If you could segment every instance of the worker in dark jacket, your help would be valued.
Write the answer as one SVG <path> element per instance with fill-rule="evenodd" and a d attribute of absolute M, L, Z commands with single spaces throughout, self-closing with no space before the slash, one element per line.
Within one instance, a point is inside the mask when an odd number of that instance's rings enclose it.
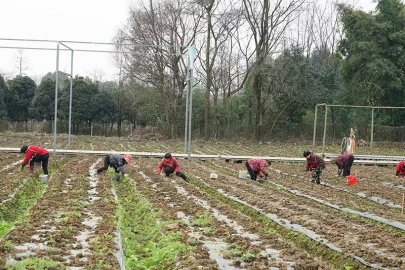
<path fill-rule="evenodd" d="M 350 175 L 351 168 L 353 164 L 354 158 L 353 154 L 341 154 L 337 156 L 336 159 L 332 159 L 332 162 L 336 164 L 338 168 L 338 175 L 341 175 L 343 169 L 343 175 L 341 176 L 345 177 Z"/>
<path fill-rule="evenodd" d="M 121 172 L 122 176 L 126 174 L 125 170 L 124 165 L 132 163 L 132 156 L 128 154 L 123 155 L 119 154 L 110 154 L 104 157 L 104 164 L 102 168 L 97 169 L 97 173 L 107 170 L 109 166 L 110 167 L 114 168 L 115 172 L 117 173 Z"/>
<path fill-rule="evenodd" d="M 166 153 L 163 158 L 158 165 L 156 169 L 157 174 L 161 174 L 162 169 L 167 177 L 168 176 L 173 173 L 180 177 L 184 180 L 187 180 L 187 177 L 180 171 L 180 167 L 178 162 L 176 158 L 169 153 Z"/>
<path fill-rule="evenodd" d="M 45 175 L 48 175 L 48 168 L 49 154 L 47 150 L 46 149 L 39 146 L 34 145 L 31 145 L 27 146 L 22 146 L 20 150 L 21 153 L 24 153 L 24 159 L 22 162 L 21 169 L 23 169 L 29 162 L 29 168 L 30 172 L 34 172 L 34 166 L 35 162 L 39 162 L 42 164 L 42 168 Z"/>
<path fill-rule="evenodd" d="M 268 161 L 260 159 L 248 159 L 245 164 L 251 179 L 252 180 L 256 181 L 257 180 L 257 176 L 263 177 L 267 177 L 268 175 L 268 171 L 267 173 L 266 168 L 270 165 Z"/>
<path fill-rule="evenodd" d="M 307 163 L 306 164 L 306 171 L 310 171 L 313 172 L 313 177 L 312 182 L 317 182 L 315 183 L 320 184 L 320 176 L 322 172 L 322 170 L 326 168 L 325 161 L 320 156 L 314 153 L 307 150 L 305 151 L 304 151 L 303 155 L 306 159 Z"/>
<path fill-rule="evenodd" d="M 401 161 L 397 164 L 396 171 L 396 176 L 401 177 L 405 177 L 405 161 Z"/>

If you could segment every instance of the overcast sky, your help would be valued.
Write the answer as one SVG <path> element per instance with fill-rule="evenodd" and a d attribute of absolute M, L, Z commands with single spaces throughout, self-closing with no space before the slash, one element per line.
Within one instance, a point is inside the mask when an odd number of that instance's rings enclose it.
<path fill-rule="evenodd" d="M 0 38 L 32 39 L 65 40 L 103 42 L 111 42 L 118 29 L 124 25 L 127 19 L 129 7 L 138 1 L 136 0 L 0 0 Z M 102 75 L 102 80 L 115 79 L 117 72 L 110 55 L 105 53 L 86 53 L 76 52 L 74 58 L 74 74 L 78 74 L 91 77 Z M 56 51 L 44 51 L 22 50 L 24 74 L 31 76 L 37 80 L 48 72 L 56 69 Z M 8 49 L 0 48 L 0 72 L 10 79 L 19 73 L 18 63 L 19 53 L 17 49 Z M 0 40 L 0 46 L 17 46 L 56 47 L 56 44 L 38 44 L 19 42 L 6 42 Z M 70 73 L 70 54 L 62 53 L 60 59 L 60 70 Z M 365 10 L 373 9 L 375 5 L 372 0 L 356 0 L 356 6 Z M 92 46 L 93 49 L 107 49 L 104 47 Z"/>

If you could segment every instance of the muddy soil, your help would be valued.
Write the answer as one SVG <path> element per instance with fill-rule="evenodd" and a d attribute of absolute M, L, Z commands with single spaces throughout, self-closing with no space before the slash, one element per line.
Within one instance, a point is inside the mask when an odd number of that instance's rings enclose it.
<path fill-rule="evenodd" d="M 80 267 L 78 269 L 89 269 L 95 266 L 100 259 L 96 253 L 101 251 L 95 247 L 94 241 L 105 234 L 111 234 L 109 243 L 103 243 L 103 264 L 115 270 L 118 266 L 115 256 L 115 248 L 113 231 L 111 219 L 116 211 L 108 202 L 111 197 L 108 190 L 110 185 L 101 184 L 93 187 L 89 177 L 89 169 L 96 159 L 84 157 L 70 157 L 67 161 L 59 166 L 58 171 L 51 176 L 46 191 L 36 204 L 31 208 L 27 220 L 13 229 L 1 242 L 0 256 L 4 268 L 5 263 L 12 264 L 28 257 L 43 258 L 50 259 L 71 267 Z M 95 192 L 105 197 L 106 203 L 94 196 Z M 105 226 L 99 222 L 105 215 L 109 216 Z"/>
<path fill-rule="evenodd" d="M 254 259 L 250 262 L 242 262 L 241 258 L 234 255 L 226 254 L 232 260 L 234 266 L 249 269 L 268 269 L 272 267 L 280 267 L 283 269 L 290 267 L 297 269 L 309 269 L 307 267 L 319 269 L 330 269 L 329 265 L 284 241 L 274 234 L 270 234 L 263 228 L 261 224 L 242 214 L 229 206 L 214 199 L 201 192 L 193 186 L 174 175 L 170 177 L 157 176 L 154 171 L 158 160 L 150 159 L 138 159 L 135 166 L 130 173 L 134 178 L 137 183 L 137 187 L 147 198 L 151 200 L 154 206 L 161 209 L 166 219 L 178 219 L 179 211 L 183 213 L 193 220 L 203 213 L 207 213 L 221 217 L 214 222 L 213 227 L 208 233 L 200 232 L 199 241 L 203 243 L 215 239 L 222 239 L 229 246 L 236 246 L 248 250 L 255 255 Z M 219 267 L 210 260 L 207 251 L 201 252 L 201 243 L 191 256 L 197 260 L 196 263 L 207 267 L 204 269 L 216 269 Z M 183 224 L 180 228 L 188 235 L 191 228 Z M 145 181 L 145 177 L 141 177 L 136 174 L 141 170 L 150 179 Z M 209 204 L 209 208 L 203 206 Z"/>
<path fill-rule="evenodd" d="M 401 178 L 395 177 L 395 170 L 393 167 L 371 166 L 365 166 L 353 165 L 351 173 L 357 177 L 358 182 L 355 186 L 347 186 L 346 178 L 337 176 L 337 171 L 336 166 L 329 165 L 322 173 L 321 179 L 327 184 L 347 192 L 336 192 L 341 196 L 347 196 L 340 199 L 338 198 L 336 202 L 352 203 L 353 207 L 361 209 L 364 211 L 371 211 L 390 218 L 405 221 L 405 216 L 398 215 L 402 202 L 402 195 L 405 190 L 405 178 Z M 290 183 L 287 179 L 295 182 L 294 185 L 299 184 L 308 188 L 313 186 L 309 182 L 311 179 L 311 173 L 305 172 L 303 164 L 283 163 L 279 162 L 272 164 L 271 168 L 275 170 L 274 175 L 280 170 L 282 174 L 286 172 L 286 184 Z M 331 192 L 335 189 L 326 189 L 327 192 Z M 368 202 L 373 200 L 377 203 L 372 204 Z M 370 199 L 362 199 L 358 197 L 365 197 Z M 242 169 L 242 165 L 237 167 Z M 362 201 L 364 202 L 362 207 Z"/>
<path fill-rule="evenodd" d="M 405 251 L 404 232 L 399 230 L 389 228 L 373 222 L 360 218 L 345 214 L 324 206 L 305 198 L 298 197 L 280 190 L 267 187 L 261 183 L 245 180 L 239 180 L 237 177 L 226 174 L 220 172 L 220 177 L 216 180 L 209 179 L 209 171 L 218 170 L 218 168 L 207 162 L 193 162 L 191 163 L 185 163 L 184 170 L 190 174 L 197 176 L 214 188 L 220 189 L 269 213 L 275 214 L 279 217 L 284 218 L 311 230 L 320 235 L 338 247 L 342 248 L 346 253 L 355 255 L 364 258 L 367 262 L 378 264 L 384 267 L 396 269 L 400 269 L 405 266 Z"/>

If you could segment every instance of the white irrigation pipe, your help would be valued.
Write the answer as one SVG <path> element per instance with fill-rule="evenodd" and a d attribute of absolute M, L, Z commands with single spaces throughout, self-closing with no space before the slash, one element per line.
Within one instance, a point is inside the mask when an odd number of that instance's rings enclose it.
<path fill-rule="evenodd" d="M 287 162 L 302 163 L 306 162 L 306 158 L 281 157 L 259 156 L 240 156 L 218 155 L 196 154 L 188 154 L 172 153 L 172 155 L 178 158 L 195 158 L 204 160 L 207 159 L 221 159 L 227 161 L 236 160 L 259 159 L 264 159 L 274 161 Z M 165 153 L 157 152 L 133 152 L 125 151 L 127 152 L 111 151 L 103 151 L 81 150 L 74 150 L 56 149 L 55 152 L 56 154 L 77 155 L 83 154 L 100 155 L 105 155 L 113 153 L 122 154 L 129 154 L 135 157 L 147 157 L 162 158 Z M 396 161 L 388 160 L 362 160 L 358 159 L 353 161 L 355 164 L 370 165 L 395 165 L 398 163 Z M 0 151 L 12 153 L 16 153 L 21 150 L 18 148 L 14 148 L 0 147 Z M 329 159 L 325 159 L 326 163 L 330 161 Z"/>

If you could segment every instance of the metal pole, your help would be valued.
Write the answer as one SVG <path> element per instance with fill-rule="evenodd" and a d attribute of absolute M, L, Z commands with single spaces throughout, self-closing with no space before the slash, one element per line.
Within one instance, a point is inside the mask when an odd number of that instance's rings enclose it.
<path fill-rule="evenodd" d="M 193 67 L 194 61 L 194 48 L 195 47 L 191 46 L 189 48 L 190 65 L 189 66 L 190 70 L 189 72 L 190 76 L 189 80 L 190 84 L 189 90 L 190 88 L 189 107 L 189 116 L 188 121 L 189 119 L 189 126 L 188 124 L 189 129 L 188 134 L 189 137 L 188 142 L 188 158 L 190 158 L 191 152 L 191 144 L 192 124 L 192 98 L 193 78 L 193 73 L 194 65 Z"/>
<path fill-rule="evenodd" d="M 72 148 L 71 147 L 71 131 L 72 113 L 72 92 L 73 74 L 73 55 L 74 51 L 71 51 L 71 68 L 70 81 L 70 85 L 69 102 L 69 119 L 68 136 L 68 149 Z"/>
<path fill-rule="evenodd" d="M 327 122 L 328 112 L 328 105 L 325 104 L 325 108 L 324 123 L 323 141 L 322 146 L 322 156 L 324 156 L 325 143 L 326 139 Z"/>
<path fill-rule="evenodd" d="M 374 134 L 373 136 L 374 130 L 374 108 L 372 108 L 371 123 L 371 135 L 370 146 L 373 147 L 373 140 Z"/>
<path fill-rule="evenodd" d="M 57 46 L 56 65 L 55 84 L 55 105 L 54 118 L 53 137 L 53 152 L 55 155 L 56 151 L 56 141 L 57 123 L 57 118 L 58 100 L 58 82 L 59 64 L 59 42 L 57 42 Z"/>
<path fill-rule="evenodd" d="M 188 119 L 189 101 L 189 95 L 190 87 L 189 89 L 190 79 L 190 56 L 188 53 L 187 64 L 187 79 L 186 100 L 185 122 L 185 126 L 184 143 L 184 154 L 187 154 L 188 152 Z"/>
<path fill-rule="evenodd" d="M 313 137 L 313 147 L 315 147 L 316 142 L 316 138 L 317 122 L 317 117 L 318 109 L 318 105 L 316 105 L 315 108 L 314 124 Z"/>

